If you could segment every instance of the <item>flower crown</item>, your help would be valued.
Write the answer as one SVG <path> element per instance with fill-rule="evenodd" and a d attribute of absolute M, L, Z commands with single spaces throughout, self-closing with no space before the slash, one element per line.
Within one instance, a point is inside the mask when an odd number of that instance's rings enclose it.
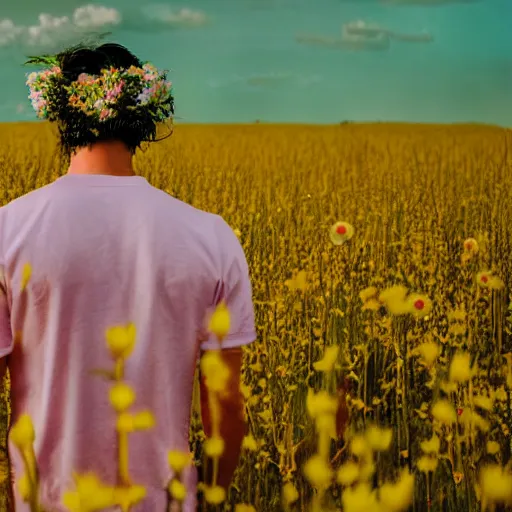
<path fill-rule="evenodd" d="M 166 79 L 166 73 L 159 70 L 150 63 L 146 63 L 141 67 L 132 66 L 127 69 L 110 68 L 102 70 L 99 75 L 80 74 L 76 80 L 70 83 L 65 78 L 60 67 L 56 65 L 42 71 L 28 74 L 26 83 L 30 91 L 29 97 L 39 119 L 58 120 L 62 104 L 62 90 L 66 94 L 68 106 L 81 111 L 92 119 L 101 123 L 117 116 L 120 111 L 130 110 L 143 112 L 150 115 L 155 122 L 161 122 L 173 117 L 174 110 L 174 100 L 172 92 L 172 83 Z"/>

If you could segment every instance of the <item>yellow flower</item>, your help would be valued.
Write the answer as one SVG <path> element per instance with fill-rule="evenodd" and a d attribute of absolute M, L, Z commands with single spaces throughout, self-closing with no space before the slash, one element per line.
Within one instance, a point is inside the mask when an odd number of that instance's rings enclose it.
<path fill-rule="evenodd" d="M 480 472 L 480 488 L 482 496 L 487 504 L 503 504 L 507 505 L 512 503 L 512 475 L 499 465 L 489 465 L 482 468 Z"/>
<path fill-rule="evenodd" d="M 475 412 L 469 409 L 465 409 L 460 417 L 461 422 L 465 423 L 466 425 L 470 425 L 475 428 L 479 429 L 481 432 L 485 433 L 490 430 L 490 425 L 488 421 L 487 421 Z"/>
<path fill-rule="evenodd" d="M 119 432 L 129 433 L 135 431 L 135 424 L 134 417 L 132 414 L 124 412 L 119 415 L 117 419 L 116 427 Z"/>
<path fill-rule="evenodd" d="M 501 450 L 500 444 L 498 442 L 494 441 L 488 441 L 487 444 L 487 453 L 491 455 L 495 455 L 499 453 Z"/>
<path fill-rule="evenodd" d="M 427 342 L 418 346 L 417 350 L 422 360 L 427 367 L 431 367 L 436 361 L 439 355 L 440 351 L 439 345 L 434 342 Z"/>
<path fill-rule="evenodd" d="M 362 307 L 362 310 L 378 311 L 381 307 L 383 305 L 376 299 L 372 298 L 365 302 Z"/>
<path fill-rule="evenodd" d="M 26 288 L 27 285 L 30 280 L 32 272 L 32 268 L 30 264 L 26 263 L 23 267 L 22 271 L 21 288 L 22 293 Z"/>
<path fill-rule="evenodd" d="M 149 411 L 141 411 L 135 415 L 133 419 L 133 423 L 135 430 L 147 430 L 153 428 L 155 425 L 155 419 L 153 414 Z"/>
<path fill-rule="evenodd" d="M 473 238 L 468 238 L 463 242 L 464 251 L 471 254 L 477 254 L 479 250 L 479 246 L 477 240 Z"/>
<path fill-rule="evenodd" d="M 233 512 L 256 512 L 256 510 L 252 505 L 244 504 L 237 504 L 235 507 L 235 511 Z"/>
<path fill-rule="evenodd" d="M 407 292 L 407 288 L 401 285 L 397 285 L 386 289 L 380 293 L 379 299 L 387 308 L 392 315 L 398 316 L 407 314 L 412 312 L 410 302 L 406 301 Z"/>
<path fill-rule="evenodd" d="M 110 402 L 114 409 L 118 412 L 122 412 L 129 408 L 133 404 L 135 400 L 135 393 L 133 389 L 128 385 L 122 382 L 118 382 L 111 387 L 109 395 Z"/>
<path fill-rule="evenodd" d="M 326 435 L 333 439 L 336 439 L 336 420 L 335 415 L 331 414 L 321 414 L 315 418 L 315 424 L 317 431 L 320 435 Z"/>
<path fill-rule="evenodd" d="M 306 404 L 307 410 L 311 418 L 314 419 L 325 414 L 330 414 L 334 415 L 336 413 L 338 406 L 338 401 L 337 397 L 329 395 L 329 393 L 323 390 L 315 394 L 311 388 L 308 388 L 308 393 L 306 399 Z"/>
<path fill-rule="evenodd" d="M 378 503 L 376 494 L 367 483 L 362 483 L 353 488 L 346 488 L 342 495 L 343 510 L 346 512 L 380 512 L 381 509 Z"/>
<path fill-rule="evenodd" d="M 332 345 L 325 348 L 324 356 L 318 361 L 312 364 L 315 370 L 320 371 L 327 373 L 331 372 L 337 359 L 339 351 L 339 345 Z"/>
<path fill-rule="evenodd" d="M 482 271 L 477 274 L 476 279 L 478 285 L 484 288 L 487 288 L 492 277 L 492 276 L 491 272 L 487 271 Z"/>
<path fill-rule="evenodd" d="M 333 476 L 333 472 L 329 465 L 319 454 L 312 456 L 305 464 L 303 470 L 304 475 L 312 486 L 318 489 L 327 489 L 331 483 Z"/>
<path fill-rule="evenodd" d="M 360 298 L 363 303 L 365 303 L 371 299 L 375 298 L 377 295 L 378 291 L 376 287 L 372 286 L 362 290 L 359 294 Z"/>
<path fill-rule="evenodd" d="M 62 497 L 62 503 L 66 509 L 72 512 L 83 512 L 83 507 L 82 509 L 81 498 L 77 491 L 65 491 Z"/>
<path fill-rule="evenodd" d="M 456 323 L 452 323 L 449 327 L 449 333 L 455 336 L 463 336 L 466 334 L 467 330 L 466 326 L 464 324 Z"/>
<path fill-rule="evenodd" d="M 125 326 L 117 326 L 111 327 L 106 330 L 106 334 L 107 346 L 113 359 L 125 359 L 130 356 L 135 346 L 136 336 L 136 326 L 132 323 L 130 323 Z"/>
<path fill-rule="evenodd" d="M 434 472 L 437 468 L 438 462 L 437 458 L 432 457 L 428 456 L 422 456 L 417 462 L 417 466 L 420 471 L 424 473 Z"/>
<path fill-rule="evenodd" d="M 187 494 L 185 485 L 180 481 L 176 479 L 173 479 L 169 485 L 169 491 L 172 497 L 176 500 L 180 502 L 181 502 L 185 500 Z"/>
<path fill-rule="evenodd" d="M 466 315 L 467 317 L 465 310 L 461 308 L 458 308 L 448 313 L 448 318 L 450 322 L 464 322 L 466 319 Z"/>
<path fill-rule="evenodd" d="M 22 499 L 26 502 L 28 502 L 30 498 L 31 494 L 31 490 L 30 483 L 29 479 L 27 475 L 23 475 L 17 482 L 18 490 Z"/>
<path fill-rule="evenodd" d="M 99 480 L 97 476 L 91 473 L 81 475 L 75 475 L 76 490 L 64 493 L 63 498 L 63 505 L 72 512 L 97 511 L 117 505 L 119 501 L 114 488 L 105 485 Z"/>
<path fill-rule="evenodd" d="M 480 408 L 487 411 L 492 411 L 493 407 L 493 402 L 492 398 L 484 395 L 473 396 L 473 404 Z"/>
<path fill-rule="evenodd" d="M 456 412 L 452 404 L 446 399 L 443 399 L 436 402 L 432 407 L 431 411 L 432 415 L 435 419 L 441 423 L 449 425 L 456 421 Z"/>
<path fill-rule="evenodd" d="M 208 328 L 211 333 L 212 333 L 221 341 L 226 337 L 229 332 L 230 328 L 230 314 L 228 309 L 224 301 L 221 301 L 211 316 Z"/>
<path fill-rule="evenodd" d="M 457 391 L 458 387 L 456 383 L 448 381 L 441 381 L 440 385 L 440 389 L 446 393 L 447 394 L 449 394 Z"/>
<path fill-rule="evenodd" d="M 439 437 L 435 434 L 433 434 L 432 438 L 429 440 L 420 442 L 420 446 L 421 450 L 426 454 L 438 454 L 440 450 L 440 441 Z"/>
<path fill-rule="evenodd" d="M 398 481 L 394 484 L 385 483 L 381 486 L 379 496 L 380 496 L 380 500 L 387 512 L 398 512 L 407 511 L 412 503 L 414 491 L 414 476 L 406 470 L 403 470 Z"/>
<path fill-rule="evenodd" d="M 369 454 L 361 459 L 360 470 L 359 480 L 366 482 L 370 480 L 373 476 L 375 474 L 376 468 L 371 456 L 370 457 L 371 451 Z"/>
<path fill-rule="evenodd" d="M 393 433 L 392 429 L 382 429 L 377 426 L 373 425 L 368 427 L 365 433 L 365 436 L 368 442 L 369 447 L 374 451 L 379 452 L 384 452 L 388 450 L 390 446 L 392 441 Z"/>
<path fill-rule="evenodd" d="M 31 418 L 28 414 L 22 414 L 17 421 L 13 426 L 10 431 L 9 438 L 18 449 L 23 450 L 33 444 L 35 439 L 35 433 L 33 425 Z"/>
<path fill-rule="evenodd" d="M 205 487 L 204 492 L 205 499 L 207 503 L 214 505 L 219 505 L 225 500 L 226 496 L 226 492 L 224 488 L 220 486 L 215 486 L 211 487 Z"/>
<path fill-rule="evenodd" d="M 417 318 L 423 318 L 427 316 L 431 312 L 432 308 L 432 301 L 427 297 L 423 295 L 417 294 L 411 294 L 407 299 L 411 313 Z"/>
<path fill-rule="evenodd" d="M 459 383 L 463 383 L 468 381 L 472 378 L 473 374 L 470 364 L 470 354 L 467 352 L 457 352 L 453 357 L 450 366 L 449 373 L 449 377 L 450 381 Z"/>
<path fill-rule="evenodd" d="M 123 512 L 127 512 L 133 507 L 143 500 L 146 496 L 147 492 L 143 486 L 134 485 L 126 488 L 118 488 L 114 489 L 114 497 L 116 504 L 118 504 Z"/>
<path fill-rule="evenodd" d="M 494 400 L 496 400 L 502 402 L 506 402 L 508 399 L 508 395 L 503 386 L 499 388 L 494 390 L 491 390 L 491 394 Z"/>
<path fill-rule="evenodd" d="M 254 437 L 252 435 L 248 435 L 244 437 L 242 444 L 242 448 L 247 450 L 250 451 L 257 451 L 258 449 L 258 444 Z"/>
<path fill-rule="evenodd" d="M 285 285 L 292 291 L 305 291 L 307 288 L 307 271 L 299 271 L 295 277 L 295 278 L 285 281 Z"/>
<path fill-rule="evenodd" d="M 358 434 L 359 435 L 354 436 L 350 442 L 350 447 L 351 453 L 357 457 L 363 457 L 371 453 L 371 449 L 369 444 L 366 438 L 362 435 Z"/>
<path fill-rule="evenodd" d="M 168 451 L 168 462 L 170 467 L 174 472 L 178 474 L 182 472 L 187 466 L 191 464 L 192 460 L 192 456 L 190 452 L 174 451 Z"/>
<path fill-rule="evenodd" d="M 224 453 L 225 445 L 224 441 L 221 437 L 217 436 L 213 436 L 204 442 L 204 450 L 207 456 L 213 458 L 218 458 Z"/>
<path fill-rule="evenodd" d="M 205 353 L 201 359 L 201 371 L 205 379 L 205 384 L 211 391 L 218 392 L 224 391 L 227 386 L 230 375 L 230 371 L 229 368 L 223 360 L 219 350 L 212 350 Z"/>
<path fill-rule="evenodd" d="M 352 461 L 349 461 L 342 465 L 339 469 L 337 473 L 337 480 L 341 485 L 346 486 L 350 486 L 358 480 L 360 472 L 360 469 L 358 464 Z"/>
<path fill-rule="evenodd" d="M 352 238 L 354 234 L 354 229 L 352 225 L 346 222 L 340 221 L 331 226 L 330 231 L 330 238 L 333 244 L 338 246 L 343 244 Z"/>
<path fill-rule="evenodd" d="M 282 491 L 283 500 L 285 504 L 285 506 L 288 506 L 297 501 L 299 497 L 299 494 L 297 490 L 293 484 L 289 482 L 288 482 L 283 486 Z"/>

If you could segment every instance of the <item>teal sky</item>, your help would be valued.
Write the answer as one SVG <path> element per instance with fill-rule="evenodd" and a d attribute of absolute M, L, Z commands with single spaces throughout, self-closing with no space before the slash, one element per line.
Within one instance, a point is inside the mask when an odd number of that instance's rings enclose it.
<path fill-rule="evenodd" d="M 181 122 L 283 122 L 334 123 L 342 121 L 475 122 L 512 126 L 512 0 L 190 0 L 142 4 L 133 0 L 116 0 L 101 2 L 75 12 L 88 4 L 75 0 L 45 0 L 44 4 L 34 0 L 21 0 L 0 4 L 0 58 L 2 62 L 2 80 L 0 102 L 0 121 L 33 119 L 24 83 L 26 70 L 21 65 L 25 55 L 56 50 L 78 41 L 92 31 L 112 31 L 109 39 L 126 45 L 139 56 L 171 71 L 176 99 L 177 116 Z M 49 15 L 39 19 L 41 13 Z"/>

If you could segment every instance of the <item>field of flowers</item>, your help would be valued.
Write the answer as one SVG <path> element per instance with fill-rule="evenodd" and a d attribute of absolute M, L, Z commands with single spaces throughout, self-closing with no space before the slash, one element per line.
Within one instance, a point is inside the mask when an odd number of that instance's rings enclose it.
<path fill-rule="evenodd" d="M 468 126 L 346 125 L 326 127 L 290 126 L 178 126 L 173 136 L 137 156 L 137 168 L 152 184 L 197 207 L 222 215 L 237 233 L 245 249 L 251 271 L 259 339 L 246 353 L 243 392 L 247 399 L 247 417 L 250 428 L 236 480 L 227 496 L 228 510 L 265 512 L 292 511 L 396 512 L 508 510 L 512 503 L 512 131 L 490 127 Z M 0 205 L 53 180 L 64 171 L 50 129 L 43 125 L 0 125 Z M 191 443 L 198 459 L 204 442 L 198 411 L 193 412 Z M 4 406 L 1 419 L 5 433 L 6 415 Z"/>

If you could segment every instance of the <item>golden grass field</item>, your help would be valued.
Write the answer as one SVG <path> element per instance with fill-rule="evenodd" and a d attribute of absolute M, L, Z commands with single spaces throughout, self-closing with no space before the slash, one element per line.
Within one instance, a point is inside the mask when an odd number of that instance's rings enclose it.
<path fill-rule="evenodd" d="M 512 414 L 512 312 L 510 291 L 512 284 L 512 131 L 483 126 L 345 125 L 336 126 L 177 126 L 172 137 L 137 156 L 136 167 L 152 184 L 197 207 L 222 215 L 240 236 L 251 270 L 259 339 L 247 352 L 244 377 L 250 429 L 259 449 L 245 452 L 228 502 L 252 505 L 257 512 L 284 511 L 281 493 L 292 496 L 290 483 L 298 490 L 299 498 L 289 510 L 306 510 L 310 500 L 321 495 L 325 500 L 320 510 L 342 510 L 346 512 L 397 512 L 401 510 L 454 512 L 504 509 L 512 504 L 511 442 Z M 63 173 L 52 133 L 45 125 L 0 125 L 0 205 L 49 182 Z M 332 418 L 329 402 L 308 395 L 308 389 L 335 391 L 337 380 L 350 390 L 345 402 L 351 416 L 345 442 L 332 440 L 327 459 L 317 460 L 305 477 L 301 469 L 311 456 L 321 452 L 322 417 Z M 316 371 L 312 364 L 322 358 L 326 346 L 340 347 L 334 372 Z M 354 236 L 341 245 L 333 245 L 329 229 L 339 220 L 354 226 Z M 402 467 L 415 475 L 411 489 L 391 486 Z M 413 299 L 432 309 L 426 314 L 401 313 L 400 306 Z M 197 413 L 193 413 L 192 442 L 199 452 L 201 437 Z M 391 442 L 386 441 L 389 431 L 370 429 L 374 425 L 392 429 Z M 335 480 L 333 486 L 320 482 L 319 474 Z M 406 286 L 409 300 L 403 294 L 395 285 Z M 370 494 L 370 487 L 381 488 L 377 494 Z M 410 493 L 410 500 L 393 498 Z M 308 479 L 320 492 L 314 493 Z"/>

